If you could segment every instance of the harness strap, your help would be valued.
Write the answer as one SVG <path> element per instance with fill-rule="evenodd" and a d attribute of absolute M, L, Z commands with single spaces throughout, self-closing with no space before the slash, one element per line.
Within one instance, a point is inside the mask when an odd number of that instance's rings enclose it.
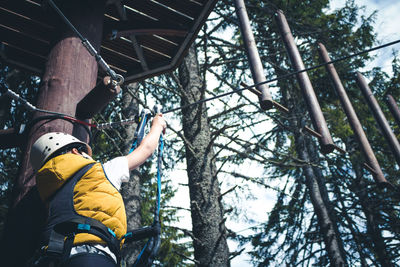
<path fill-rule="evenodd" d="M 76 233 L 74 234 L 83 233 L 87 233 L 92 234 L 100 238 L 105 241 L 112 252 L 116 255 L 117 259 L 120 257 L 120 242 L 113 231 L 102 223 L 94 219 L 87 217 L 81 218 L 76 218 L 57 224 L 54 228 L 55 231 L 61 233 L 65 236 L 71 233 Z"/>
<path fill-rule="evenodd" d="M 48 242 L 47 252 L 50 257 L 60 257 L 63 255 L 64 251 L 65 240 L 65 236 L 56 232 L 57 231 L 52 231 L 50 235 L 49 244 Z"/>
<path fill-rule="evenodd" d="M 78 171 L 51 197 L 49 205 L 49 224 L 46 229 L 48 244 L 46 251 L 46 257 L 51 259 L 55 262 L 63 263 L 68 259 L 76 234 L 83 233 L 93 234 L 103 240 L 115 255 L 119 264 L 120 258 L 120 242 L 113 231 L 98 220 L 77 214 L 73 205 L 73 191 L 76 184 L 83 176 L 95 163 L 92 163 L 85 166 Z"/>

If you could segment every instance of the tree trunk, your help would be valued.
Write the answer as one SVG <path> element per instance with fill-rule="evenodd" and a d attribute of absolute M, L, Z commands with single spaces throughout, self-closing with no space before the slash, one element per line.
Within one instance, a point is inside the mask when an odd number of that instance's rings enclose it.
<path fill-rule="evenodd" d="M 130 181 L 122 184 L 121 193 L 124 200 L 127 218 L 127 222 L 128 230 L 136 229 L 141 227 L 141 214 L 140 181 L 139 171 L 135 170 L 130 172 Z M 122 112 L 125 119 L 131 118 L 138 114 L 138 106 L 137 102 L 131 93 L 137 92 L 138 83 L 128 85 L 126 90 L 123 91 L 123 103 Z M 133 243 L 125 245 L 122 254 L 124 260 L 128 266 L 132 266 L 140 252 L 141 247 L 139 242 L 133 242 Z M 136 123 L 124 127 L 122 134 L 125 138 L 123 141 L 123 152 L 125 155 L 129 153 L 136 128 Z"/>
<path fill-rule="evenodd" d="M 202 104 L 186 108 L 182 110 L 182 122 L 184 134 L 187 141 L 185 144 L 185 149 L 189 182 L 190 200 L 193 232 L 194 256 L 198 266 L 229 266 L 229 251 L 227 243 L 227 232 L 225 226 L 224 213 L 221 201 L 219 184 L 216 175 L 216 167 L 210 129 L 207 118 L 206 105 Z M 194 102 L 204 98 L 205 84 L 201 77 L 196 52 L 192 46 L 179 69 L 179 79 L 184 91 L 181 97 L 181 105 L 183 106 Z"/>
<path fill-rule="evenodd" d="M 307 188 L 309 191 L 311 201 L 318 219 L 318 223 L 326 248 L 330 261 L 331 266 L 345 266 L 346 264 L 344 251 L 342 241 L 340 237 L 335 218 L 334 211 L 331 209 L 325 184 L 322 181 L 322 173 L 310 165 L 303 166 L 303 171 L 305 175 L 305 180 Z M 296 149 L 301 159 L 307 162 L 317 162 L 318 158 L 312 156 L 314 151 L 310 151 L 310 146 L 312 149 L 316 149 L 316 145 L 313 141 L 301 134 L 295 136 L 296 144 Z"/>
<path fill-rule="evenodd" d="M 318 223 L 321 235 L 324 241 L 326 251 L 327 251 L 331 266 L 347 266 L 344 253 L 342 241 L 338 231 L 336 222 L 329 208 L 329 201 L 325 185 L 322 181 L 321 173 L 312 167 L 311 162 L 319 162 L 316 145 L 308 136 L 306 136 L 299 131 L 305 126 L 304 120 L 305 122 L 304 116 L 290 116 L 294 118 L 298 117 L 298 122 L 294 119 L 290 119 L 291 128 L 294 129 L 296 152 L 301 160 L 310 163 L 302 167 L 305 179 L 305 183 L 310 196 L 311 202 L 318 219 Z M 300 114 L 299 110 L 296 111 L 297 108 L 293 108 L 293 112 L 299 112 L 295 114 Z M 296 107 L 300 107 L 298 103 Z"/>
<path fill-rule="evenodd" d="M 281 90 L 283 98 L 283 104 L 290 109 L 290 113 L 289 119 L 290 129 L 293 129 L 294 139 L 297 154 L 300 159 L 308 164 L 302 167 L 303 172 L 305 179 L 305 183 L 310 196 L 314 211 L 317 216 L 320 233 L 323 238 L 325 246 L 325 250 L 327 251 L 331 266 L 347 266 L 343 247 L 343 243 L 340 237 L 336 222 L 331 214 L 329 206 L 329 200 L 325 184 L 323 182 L 322 173 L 311 166 L 311 162 L 319 162 L 319 157 L 316 144 L 309 136 L 305 136 L 302 130 L 306 124 L 306 120 L 305 116 L 299 114 L 304 114 L 304 101 L 299 101 L 301 98 L 298 88 L 294 86 L 278 80 L 278 87 L 287 89 Z M 285 74 L 283 69 L 275 68 L 275 72 L 278 77 Z M 279 58 L 271 58 L 272 63 L 279 67 L 278 62 L 284 59 Z M 271 45 L 269 47 L 271 54 L 275 54 L 275 48 Z"/>
<path fill-rule="evenodd" d="M 3 96 L 0 96 L 0 129 L 4 129 L 7 113 L 9 112 L 11 103 L 9 97 L 5 95 L 1 95 Z"/>
<path fill-rule="evenodd" d="M 388 252 L 389 250 L 387 246 L 383 237 L 382 232 L 379 226 L 378 220 L 380 216 L 376 206 L 374 207 L 371 203 L 371 199 L 368 195 L 367 191 L 367 187 L 365 183 L 362 171 L 362 167 L 354 168 L 357 176 L 355 183 L 355 192 L 359 199 L 361 207 L 366 219 L 367 231 L 369 238 L 364 246 L 369 248 L 374 254 L 377 262 L 386 267 L 394 266 L 391 260 L 391 258 Z M 357 163 L 353 162 L 353 166 L 357 166 Z"/>
<path fill-rule="evenodd" d="M 74 115 L 76 110 L 76 104 L 95 86 L 97 77 L 98 68 L 97 63 L 94 57 L 90 55 L 77 36 L 68 28 L 59 28 L 62 32 L 60 39 L 56 42 L 49 55 L 46 65 L 46 69 L 41 82 L 42 84 L 39 93 L 37 107 L 42 109 Z M 103 17 L 105 5 L 105 1 L 85 0 L 87 1 L 69 1 L 62 10 L 82 35 L 86 37 L 95 48 L 99 50 L 102 37 Z M 32 175 L 33 171 L 29 163 L 29 158 L 30 148 L 33 142 L 39 137 L 45 133 L 52 131 L 57 131 L 72 134 L 73 125 L 62 120 L 56 120 L 42 124 L 43 123 L 39 123 L 40 127 L 35 127 L 31 132 L 22 165 L 21 175 L 18 180 L 18 187 L 22 190 L 16 197 L 16 203 L 20 200 L 30 187 L 36 185 Z M 37 116 L 43 116 L 42 112 L 34 115 Z"/>

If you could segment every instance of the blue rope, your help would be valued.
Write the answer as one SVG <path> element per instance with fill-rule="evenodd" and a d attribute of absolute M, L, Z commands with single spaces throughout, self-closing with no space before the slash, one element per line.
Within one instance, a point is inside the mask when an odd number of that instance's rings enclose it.
<path fill-rule="evenodd" d="M 157 167 L 157 188 L 156 203 L 156 207 L 154 212 L 154 216 L 153 227 L 157 225 L 159 228 L 160 222 L 160 217 L 161 195 L 161 188 L 162 166 L 162 161 L 164 146 L 164 140 L 162 135 L 160 135 L 158 150 Z M 150 266 L 152 263 L 155 257 L 158 252 L 160 245 L 160 233 L 156 236 L 149 239 L 141 251 L 136 260 L 133 267 L 138 266 L 138 264 L 143 264 L 143 261 L 141 261 L 141 258 L 146 252 L 148 257 L 146 261 L 147 262 L 146 266 Z M 151 251 L 145 251 L 149 249 Z"/>
<path fill-rule="evenodd" d="M 162 168 L 162 163 L 164 144 L 163 135 L 161 135 L 159 141 L 158 153 L 157 168 L 157 197 L 156 202 L 157 200 L 157 206 L 156 217 L 159 218 L 161 193 L 161 186 Z"/>
<path fill-rule="evenodd" d="M 149 239 L 143 248 L 135 261 L 133 265 L 133 267 L 137 266 L 141 257 L 146 249 L 150 241 L 150 239 Z"/>
<path fill-rule="evenodd" d="M 136 149 L 137 145 L 137 140 L 135 139 L 129 152 L 130 153 L 134 151 Z"/>

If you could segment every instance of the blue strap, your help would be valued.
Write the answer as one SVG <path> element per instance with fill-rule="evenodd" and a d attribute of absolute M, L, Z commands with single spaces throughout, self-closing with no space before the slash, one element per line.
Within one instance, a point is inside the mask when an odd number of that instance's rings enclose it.
<path fill-rule="evenodd" d="M 132 237 L 132 232 L 129 232 L 125 234 L 121 239 L 121 240 L 124 239 Z"/>
<path fill-rule="evenodd" d="M 112 230 L 109 228 L 107 228 L 108 232 L 112 234 L 112 236 L 116 237 L 116 235 L 113 230 Z"/>
<path fill-rule="evenodd" d="M 77 227 L 79 230 L 84 230 L 89 231 L 91 228 L 92 227 L 88 224 L 78 224 Z"/>
<path fill-rule="evenodd" d="M 160 213 L 161 191 L 162 164 L 162 162 L 164 145 L 163 134 L 160 135 L 158 150 L 157 167 L 157 183 L 156 206 L 154 212 L 154 219 L 152 227 L 151 227 L 156 235 L 149 238 L 147 242 L 141 251 L 135 262 L 132 266 L 151 266 L 152 263 L 158 252 L 161 243 L 160 238 Z M 147 114 L 143 110 L 139 119 L 139 123 L 136 130 L 135 134 L 135 138 L 131 148 L 130 153 L 139 145 L 142 140 L 144 136 L 144 129 L 148 118 L 151 114 Z M 161 112 L 161 108 L 155 107 L 154 114 Z M 124 238 L 132 235 L 132 233 L 127 233 Z"/>
<path fill-rule="evenodd" d="M 147 247 L 150 241 L 150 239 L 149 239 L 141 251 L 133 265 L 133 267 L 139 266 L 138 265 L 139 263 L 141 258 Z"/>

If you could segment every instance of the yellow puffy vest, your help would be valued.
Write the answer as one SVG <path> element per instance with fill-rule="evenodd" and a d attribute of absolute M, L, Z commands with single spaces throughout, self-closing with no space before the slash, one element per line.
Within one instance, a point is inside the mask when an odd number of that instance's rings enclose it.
<path fill-rule="evenodd" d="M 115 233 L 119 240 L 127 231 L 127 226 L 125 209 L 122 197 L 118 191 L 107 178 L 100 163 L 95 163 L 92 167 L 78 182 L 75 186 L 73 201 L 75 210 L 78 214 L 95 219 L 101 222 Z M 45 202 L 70 178 L 81 168 L 95 161 L 81 157 L 83 156 L 72 154 L 65 154 L 56 157 L 48 161 L 38 172 L 36 179 L 37 188 L 42 199 Z M 105 244 L 105 242 L 98 237 L 87 233 L 80 233 L 75 236 L 74 244 L 91 243 L 100 243 Z"/>

